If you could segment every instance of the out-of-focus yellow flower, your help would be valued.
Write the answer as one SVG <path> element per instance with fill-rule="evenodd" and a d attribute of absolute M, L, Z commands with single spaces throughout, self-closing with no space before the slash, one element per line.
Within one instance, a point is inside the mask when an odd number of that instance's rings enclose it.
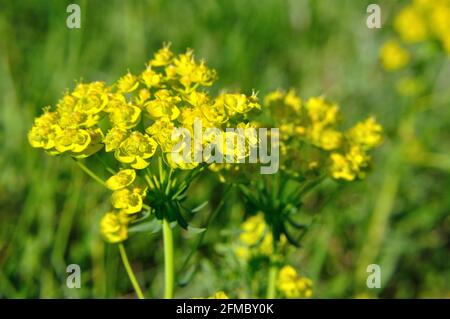
<path fill-rule="evenodd" d="M 108 212 L 102 217 L 100 224 L 100 229 L 102 234 L 106 241 L 112 243 L 116 243 L 121 242 L 127 239 L 128 235 L 127 222 L 125 216 L 121 216 L 121 213 Z"/>
<path fill-rule="evenodd" d="M 321 125 L 315 124 L 317 125 L 312 125 L 311 129 L 309 130 L 308 135 L 314 145 L 328 151 L 336 149 L 340 147 L 342 139 L 342 133 L 336 130 L 332 129 L 324 129 Z"/>
<path fill-rule="evenodd" d="M 394 27 L 399 34 L 403 41 L 407 43 L 416 43 L 425 40 L 428 36 L 428 32 L 425 19 L 422 13 L 415 5 L 409 5 L 404 7 L 400 13 L 396 17 L 394 23 Z"/>
<path fill-rule="evenodd" d="M 349 181 L 355 180 L 356 174 L 353 170 L 352 171 L 351 164 L 346 158 L 344 155 L 337 153 L 332 153 L 330 157 L 332 162 L 330 170 L 331 170 L 331 174 L 333 178 L 338 179 L 343 179 Z"/>
<path fill-rule="evenodd" d="M 109 178 L 106 182 L 106 186 L 111 190 L 115 191 L 126 187 L 132 184 L 134 181 L 136 177 L 136 171 L 133 169 L 122 169 L 117 173 Z"/>
<path fill-rule="evenodd" d="M 241 227 L 242 231 L 239 237 L 239 243 L 235 248 L 235 254 L 242 259 L 247 259 L 253 256 L 270 256 L 274 253 L 273 246 L 273 236 L 270 228 L 265 221 L 262 212 L 250 217 L 242 223 Z M 279 247 L 281 248 L 285 246 L 287 242 L 286 236 L 282 235 L 279 241 Z"/>
<path fill-rule="evenodd" d="M 297 95 L 295 91 L 296 90 L 290 89 L 287 93 L 284 98 L 284 103 L 291 108 L 296 112 L 298 113 L 300 110 L 302 105 L 302 101 L 301 100 Z"/>
<path fill-rule="evenodd" d="M 393 71 L 398 70 L 402 68 L 408 64 L 410 59 L 410 55 L 397 41 L 391 40 L 385 43 L 382 47 L 380 51 L 380 56 L 381 62 L 384 68 L 388 71 Z"/>
<path fill-rule="evenodd" d="M 311 119 L 312 123 L 323 125 L 323 126 L 335 124 L 337 120 L 338 111 L 339 111 L 337 104 L 331 104 L 326 101 L 324 97 L 310 97 L 306 102 L 305 106 L 310 119 Z"/>
<path fill-rule="evenodd" d="M 123 163 L 130 164 L 132 168 L 139 169 L 143 169 L 149 165 L 148 159 L 152 157 L 155 153 L 158 144 L 154 139 L 145 134 L 143 134 L 137 131 L 134 131 L 121 143 L 118 149 L 116 149 L 114 154 L 117 160 Z"/>
<path fill-rule="evenodd" d="M 289 298 L 308 298 L 312 297 L 312 290 L 313 284 L 311 280 L 307 278 L 298 276 L 297 272 L 292 266 L 286 265 L 280 269 L 278 276 L 277 285 L 278 289 L 283 296 Z"/>
<path fill-rule="evenodd" d="M 266 231 L 266 225 L 264 220 L 264 216 L 262 214 L 258 214 L 248 218 L 241 226 L 243 232 L 239 235 L 239 240 L 246 245 L 252 246 L 260 242 Z"/>
<path fill-rule="evenodd" d="M 382 134 L 383 130 L 381 124 L 377 123 L 374 117 L 370 117 L 365 120 L 358 123 L 348 131 L 347 136 L 352 143 L 360 146 L 364 149 L 369 149 L 373 148 L 377 146 L 381 143 L 382 139 Z"/>
<path fill-rule="evenodd" d="M 365 152 L 358 146 L 352 146 L 346 154 L 332 153 L 330 157 L 332 162 L 331 167 L 331 174 L 333 178 L 338 179 L 343 179 L 349 181 L 353 181 L 357 176 L 361 177 L 364 175 L 362 169 L 368 165 L 369 158 Z"/>

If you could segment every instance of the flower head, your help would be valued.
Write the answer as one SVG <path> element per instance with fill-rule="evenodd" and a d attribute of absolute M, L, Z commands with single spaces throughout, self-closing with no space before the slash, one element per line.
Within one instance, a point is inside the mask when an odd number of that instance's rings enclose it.
<path fill-rule="evenodd" d="M 312 288 L 313 284 L 311 280 L 307 278 L 298 276 L 297 272 L 292 266 L 286 265 L 279 271 L 277 285 L 278 289 L 282 295 L 288 298 L 310 298 L 312 295 Z"/>
<path fill-rule="evenodd" d="M 134 131 L 125 139 L 115 151 L 114 155 L 118 161 L 123 163 L 130 164 L 132 168 L 139 169 L 143 169 L 149 165 L 148 159 L 152 157 L 155 154 L 157 146 L 157 142 L 152 138 L 145 134 L 143 134 L 138 131 Z"/>
<path fill-rule="evenodd" d="M 112 212 L 108 212 L 102 217 L 100 224 L 100 229 L 102 234 L 106 241 L 112 243 L 116 243 L 121 242 L 127 239 L 128 235 L 127 223 L 127 219 L 119 213 Z"/>

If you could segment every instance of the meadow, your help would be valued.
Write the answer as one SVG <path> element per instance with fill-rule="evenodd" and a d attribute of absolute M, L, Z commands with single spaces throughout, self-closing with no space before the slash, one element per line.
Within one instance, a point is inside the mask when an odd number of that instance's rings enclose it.
<path fill-rule="evenodd" d="M 450 58 L 433 44 L 415 49 L 421 61 L 403 72 L 420 79 L 422 91 L 406 95 L 399 87 L 400 73 L 386 71 L 380 62 L 380 50 L 385 42 L 396 35 L 392 25 L 396 14 L 411 1 L 378 1 L 382 11 L 382 28 L 370 30 L 366 25 L 368 1 L 301 0 L 153 1 L 77 1 L 81 9 L 81 29 L 68 29 L 66 7 L 71 1 L 0 1 L 0 142 L 0 298 L 136 298 L 116 245 L 104 241 L 98 224 L 109 207 L 110 193 L 79 169 L 71 158 L 50 156 L 30 146 L 27 135 L 43 106 L 54 105 L 67 89 L 72 90 L 78 81 L 104 81 L 110 84 L 128 72 L 138 73 L 164 43 L 170 42 L 172 51 L 179 53 L 191 47 L 198 59 L 204 58 L 208 66 L 217 70 L 218 78 L 208 91 L 218 95 L 223 88 L 251 95 L 253 89 L 262 98 L 274 90 L 294 88 L 301 97 L 322 96 L 338 103 L 345 122 L 351 124 L 372 114 L 383 127 L 383 142 L 372 154 L 372 162 L 364 178 L 349 183 L 328 179 L 302 199 L 299 222 L 309 225 L 298 248 L 289 247 L 288 263 L 313 283 L 313 298 L 450 298 L 450 152 Z M 186 201 L 189 208 L 208 203 L 189 218 L 189 225 L 208 228 L 202 232 L 180 230 L 174 233 L 175 298 L 208 297 L 222 290 L 231 298 L 265 297 L 265 270 L 258 260 L 244 269 L 232 250 L 244 220 L 258 211 L 250 211 L 241 193 L 212 174 L 202 173 L 189 188 Z M 131 266 L 147 298 L 162 298 L 164 287 L 163 237 L 160 232 L 139 232 L 124 242 Z M 367 268 L 371 264 L 381 265 L 381 288 L 371 289 L 366 286 Z M 68 289 L 66 266 L 77 263 L 81 270 L 81 288 Z M 86 162 L 105 180 L 109 172 L 90 157 Z"/>

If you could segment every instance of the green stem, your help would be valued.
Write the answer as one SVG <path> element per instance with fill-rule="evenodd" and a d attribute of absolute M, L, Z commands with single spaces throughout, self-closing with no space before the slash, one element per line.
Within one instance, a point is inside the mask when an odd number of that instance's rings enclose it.
<path fill-rule="evenodd" d="M 276 280 L 278 272 L 278 267 L 276 263 L 272 262 L 271 262 L 268 273 L 268 281 L 266 297 L 268 299 L 274 299 L 276 296 Z"/>
<path fill-rule="evenodd" d="M 140 299 L 144 299 L 144 296 L 137 280 L 133 271 L 131 267 L 124 247 L 122 243 L 118 244 L 120 254 L 125 268 L 131 282 L 138 298 Z"/>
<path fill-rule="evenodd" d="M 84 164 L 77 160 L 75 160 L 75 161 L 80 168 L 87 174 L 96 181 L 101 184 L 101 185 L 106 187 L 105 183 L 102 179 L 86 166 Z"/>
<path fill-rule="evenodd" d="M 169 222 L 165 217 L 163 220 L 163 230 L 164 252 L 164 270 L 165 282 L 164 299 L 172 299 L 174 296 L 174 258 L 173 235 L 172 230 Z"/>

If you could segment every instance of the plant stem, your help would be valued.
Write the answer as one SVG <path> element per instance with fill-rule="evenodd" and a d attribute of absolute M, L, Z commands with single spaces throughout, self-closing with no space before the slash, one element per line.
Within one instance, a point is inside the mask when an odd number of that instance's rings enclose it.
<path fill-rule="evenodd" d="M 131 267 L 127 256 L 126 251 L 122 243 L 118 244 L 120 254 L 125 268 L 131 282 L 138 298 L 140 299 L 144 299 L 144 296 L 137 280 L 133 271 Z"/>
<path fill-rule="evenodd" d="M 105 186 L 105 182 L 97 175 L 91 170 L 86 166 L 84 164 L 77 160 L 75 160 L 75 161 L 80 168 L 87 174 L 92 178 L 103 186 Z"/>
<path fill-rule="evenodd" d="M 272 262 L 271 262 L 268 273 L 268 281 L 266 297 L 268 299 L 274 299 L 276 296 L 276 279 L 278 271 L 278 267 L 276 263 Z"/>
<path fill-rule="evenodd" d="M 172 299 L 174 295 L 174 258 L 173 235 L 172 230 L 169 222 L 165 217 L 163 220 L 163 230 L 164 252 L 164 270 L 165 282 L 164 299 Z"/>

